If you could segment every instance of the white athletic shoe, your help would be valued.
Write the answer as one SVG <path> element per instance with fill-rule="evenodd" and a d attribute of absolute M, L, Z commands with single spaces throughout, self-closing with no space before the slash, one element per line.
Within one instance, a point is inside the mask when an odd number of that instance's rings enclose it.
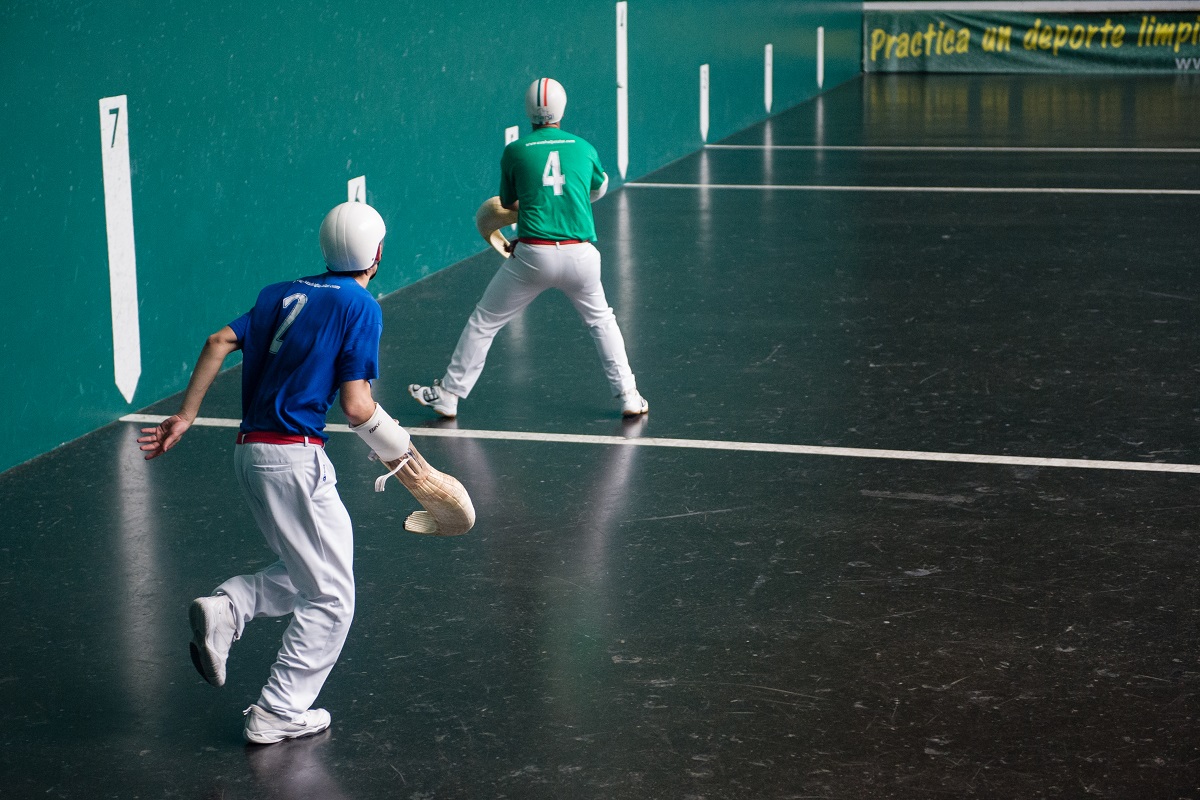
<path fill-rule="evenodd" d="M 417 384 L 409 385 L 408 389 L 411 396 L 421 405 L 432 408 L 436 413 L 445 418 L 455 418 L 457 414 L 457 408 L 458 396 L 450 392 L 443 387 L 440 379 L 435 379 L 430 387 Z"/>
<path fill-rule="evenodd" d="M 326 709 L 310 709 L 303 714 L 300 722 L 290 722 L 255 704 L 248 707 L 243 713 L 247 717 L 243 736 L 250 742 L 257 744 L 273 744 L 284 740 L 314 735 L 326 730 L 331 725 L 331 716 Z"/>
<path fill-rule="evenodd" d="M 649 409 L 648 403 L 636 388 L 628 390 L 619 396 L 622 403 L 622 414 L 626 417 L 632 417 L 647 413 Z"/>
<path fill-rule="evenodd" d="M 226 679 L 226 663 L 232 643 L 237 637 L 234 607 L 229 597 L 223 594 L 195 599 L 189 608 L 189 618 L 193 633 L 190 651 L 193 662 L 197 670 L 207 682 L 218 687 L 223 686 Z"/>

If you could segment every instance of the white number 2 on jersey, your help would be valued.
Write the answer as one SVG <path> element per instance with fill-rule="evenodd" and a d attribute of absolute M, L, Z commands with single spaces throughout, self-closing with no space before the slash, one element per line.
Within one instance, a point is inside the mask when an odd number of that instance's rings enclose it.
<path fill-rule="evenodd" d="M 282 344 L 285 334 L 292 325 L 307 302 L 307 296 L 301 293 L 297 293 L 285 297 L 282 302 L 282 306 L 285 310 L 290 306 L 291 310 L 278 328 L 269 348 L 270 354 L 277 354 Z"/>
<path fill-rule="evenodd" d="M 563 195 L 563 188 L 566 179 L 561 170 L 559 151 L 551 151 L 547 160 L 543 173 L 542 186 L 552 186 L 554 195 Z"/>

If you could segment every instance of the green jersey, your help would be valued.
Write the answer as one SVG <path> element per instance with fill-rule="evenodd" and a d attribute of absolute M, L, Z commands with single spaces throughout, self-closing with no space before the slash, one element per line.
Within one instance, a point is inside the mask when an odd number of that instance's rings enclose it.
<path fill-rule="evenodd" d="M 542 127 L 510 143 L 504 150 L 501 161 L 500 202 L 505 206 L 519 200 L 518 237 L 559 241 L 572 239 L 595 241 L 596 237 L 590 197 L 591 192 L 601 187 L 606 179 L 595 148 L 584 139 L 555 127 Z"/>

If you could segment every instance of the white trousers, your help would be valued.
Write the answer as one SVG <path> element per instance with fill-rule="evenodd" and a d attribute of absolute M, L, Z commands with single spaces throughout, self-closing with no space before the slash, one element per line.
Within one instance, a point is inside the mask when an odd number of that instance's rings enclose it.
<path fill-rule="evenodd" d="M 250 618 L 293 615 L 258 705 L 295 722 L 312 705 L 339 656 L 348 633 L 354 612 L 353 535 L 351 520 L 336 490 L 336 473 L 322 447 L 304 445 L 280 445 L 253 443 L 235 446 L 235 473 L 261 532 L 279 560 L 256 574 L 231 578 L 216 589 L 233 601 L 239 637 Z"/>
<path fill-rule="evenodd" d="M 513 254 L 495 274 L 463 330 L 442 382 L 445 389 L 462 398 L 467 397 L 481 374 L 488 352 L 496 334 L 542 292 L 551 288 L 560 290 L 569 298 L 593 337 L 606 376 L 615 397 L 637 386 L 629 365 L 624 341 L 612 308 L 608 305 L 600 278 L 601 258 L 598 250 L 590 243 L 563 245 L 533 245 L 518 243 Z"/>

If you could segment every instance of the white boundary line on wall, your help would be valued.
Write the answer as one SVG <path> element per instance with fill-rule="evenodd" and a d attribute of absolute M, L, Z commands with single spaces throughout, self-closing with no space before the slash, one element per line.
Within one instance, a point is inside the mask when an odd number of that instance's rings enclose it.
<path fill-rule="evenodd" d="M 1146 472 L 1200 474 L 1200 465 L 1153 462 L 1133 462 L 1101 460 L 1006 456 L 878 449 L 705 440 L 657 438 L 629 438 L 617 436 L 432 428 L 410 428 L 409 433 L 415 436 L 533 442 L 652 447 L 786 454 L 993 465 L 1110 470 Z M 240 420 L 198 417 L 192 427 L 238 428 Z M 131 414 L 121 417 L 121 422 L 157 424 L 167 417 L 161 415 Z M 328 433 L 349 433 L 348 425 L 333 424 L 326 427 Z"/>
<path fill-rule="evenodd" d="M 1159 195 L 1200 196 L 1200 189 L 1154 189 L 1090 188 L 1056 187 L 964 187 L 942 186 L 862 186 L 840 185 L 764 185 L 664 183 L 642 182 L 627 182 L 624 187 L 639 188 L 705 190 L 803 191 L 820 192 L 888 192 L 911 193 L 977 193 L 1014 194 L 1071 194 L 1116 195 Z"/>
<path fill-rule="evenodd" d="M 1200 154 L 1200 148 L 1172 148 L 1168 147 L 1148 148 L 1122 147 L 1042 147 L 1020 146 L 920 146 L 898 145 L 777 145 L 755 144 L 706 144 L 705 149 L 794 151 L 929 152 L 985 152 L 1054 153 L 1094 153 L 1109 154 L 1113 153 L 1150 154 Z"/>
<path fill-rule="evenodd" d="M 968 13 L 980 11 L 1033 13 L 1056 12 L 1098 12 L 1109 13 L 1154 11 L 1159 12 L 1175 12 L 1200 11 L 1200 3 L 1192 0 L 1044 0 L 1040 2 L 1035 0 L 1010 2 L 984 0 L 977 2 L 864 2 L 863 11 L 938 11 Z"/>

